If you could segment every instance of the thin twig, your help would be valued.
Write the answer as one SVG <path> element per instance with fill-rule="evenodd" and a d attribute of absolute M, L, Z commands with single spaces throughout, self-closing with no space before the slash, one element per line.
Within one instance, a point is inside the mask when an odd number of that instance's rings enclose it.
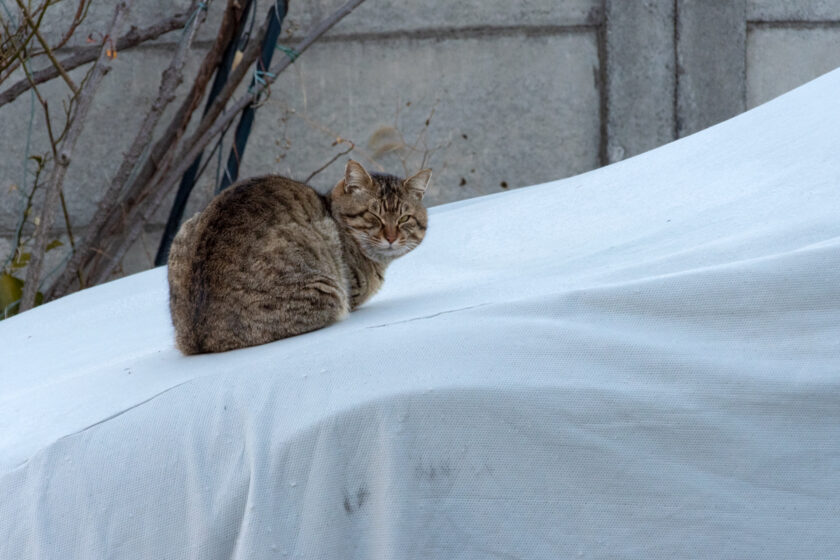
<path fill-rule="evenodd" d="M 65 196 L 62 190 L 60 193 L 60 198 L 62 210 L 64 216 L 66 229 L 71 247 L 72 250 L 75 251 L 75 240 L 74 236 L 66 203 Z"/>
<path fill-rule="evenodd" d="M 35 92 L 42 105 L 44 110 L 45 120 L 48 135 L 54 160 L 58 159 L 57 147 L 58 143 L 54 135 L 52 128 L 51 120 L 49 112 L 49 107 L 47 101 L 42 99 L 38 92 L 37 88 L 33 87 L 33 92 Z"/>
<path fill-rule="evenodd" d="M 261 46 L 268 29 L 271 13 L 270 11 L 256 36 L 252 37 L 237 66 L 231 69 L 227 82 L 203 116 L 195 133 L 185 142 L 186 146 L 193 146 L 197 140 L 202 138 L 223 111 L 226 104 L 234 94 L 242 80 L 252 71 L 251 65 L 256 61 L 261 51 Z M 155 184 L 162 174 L 159 169 L 156 177 L 148 177 L 150 184 Z M 201 150 L 196 150 L 196 157 Z"/>
<path fill-rule="evenodd" d="M 188 14 L 177 14 L 172 17 L 160 21 L 151 26 L 141 29 L 133 28 L 127 33 L 116 41 L 115 46 L 116 50 L 126 50 L 170 32 L 184 27 L 189 17 Z M 60 65 L 68 72 L 78 67 L 96 60 L 100 51 L 100 47 L 94 46 L 76 50 L 74 54 L 60 61 Z M 14 100 L 23 93 L 28 90 L 31 85 L 26 79 L 22 79 L 12 85 L 0 94 L 0 107 Z M 60 76 L 58 71 L 53 65 L 32 74 L 34 83 L 39 84 Z"/>
<path fill-rule="evenodd" d="M 222 149 L 223 139 L 224 141 L 225 132 L 219 135 L 219 138 L 216 144 L 210 151 L 205 160 L 201 165 L 195 175 L 195 181 L 197 182 L 202 177 L 204 172 L 213 159 L 217 151 Z"/>
<path fill-rule="evenodd" d="M 27 45 L 34 35 L 34 31 L 31 29 L 29 35 L 17 44 L 15 50 L 11 53 L 4 55 L 5 60 L 11 61 L 13 60 L 17 61 L 10 65 L 4 66 L 0 64 L 0 70 L 6 70 L 5 75 L 1 78 L 4 80 L 21 64 L 22 54 L 25 50 Z M 15 47 L 13 39 L 23 27 L 19 28 L 13 35 L 3 22 L 4 31 L 9 36 L 9 40 Z M 46 10 L 42 9 L 36 26 L 39 26 Z M 0 59 L 0 63 L 2 63 L 2 59 Z"/>
<path fill-rule="evenodd" d="M 126 217 L 126 212 L 132 212 L 133 219 L 149 220 L 139 215 L 141 203 L 151 197 L 155 209 L 163 199 L 158 193 L 163 187 L 159 183 L 171 170 L 177 154 L 177 145 L 186 129 L 190 115 L 195 106 L 186 107 L 185 103 L 162 137 L 155 145 L 148 159 L 134 181 L 131 191 L 126 194 L 121 204 L 110 212 L 106 222 L 101 226 L 98 236 L 100 240 L 116 237 L 118 244 L 126 230 L 132 231 L 135 239 L 138 231 Z M 202 117 L 197 130 L 186 142 L 188 146 L 194 143 L 224 108 L 225 103 L 235 92 L 239 84 L 251 71 L 251 66 L 260 54 L 262 42 L 266 34 L 270 20 L 268 16 L 256 35 L 252 37 L 237 66 L 230 73 L 225 85 Z M 108 279 L 116 264 L 102 261 L 106 258 L 119 260 L 122 256 L 114 257 L 114 252 L 106 250 L 92 254 L 87 260 L 88 278 L 94 278 L 94 283 Z M 200 154 L 202 150 L 197 150 L 191 162 Z M 103 267 L 107 272 L 98 273 Z M 227 129 L 229 122 L 221 129 Z"/>
<path fill-rule="evenodd" d="M 151 140 L 152 133 L 165 107 L 175 96 L 174 91 L 182 80 L 182 70 L 187 52 L 198 27 L 205 19 L 205 14 L 203 10 L 200 16 L 195 18 L 186 38 L 179 46 L 171 64 L 163 73 L 158 96 L 153 104 L 152 109 L 143 121 L 142 125 L 129 150 L 125 155 L 115 178 L 115 182 L 120 179 L 125 180 Z M 65 220 L 74 258 L 76 254 L 76 248 L 62 193 L 62 205 L 65 215 Z M 81 287 L 85 287 L 81 271 L 76 269 L 68 271 L 68 276 L 75 275 L 78 279 Z M 195 2 L 192 8 L 195 14 L 197 2 Z M 83 8 L 81 3 L 79 9 Z"/>
<path fill-rule="evenodd" d="M 341 137 L 341 135 L 323 124 L 318 122 L 311 118 L 306 110 L 302 111 L 297 111 L 292 108 L 282 100 L 278 100 L 277 103 L 286 113 L 294 118 L 299 119 L 305 124 L 318 131 L 323 133 L 329 137 L 334 138 Z M 367 160 L 381 172 L 385 172 L 385 168 L 374 159 L 372 154 L 357 145 L 354 149 L 356 153 Z M 302 81 L 302 76 L 298 78 Z"/>
<path fill-rule="evenodd" d="M 162 167 L 167 169 L 174 150 L 173 145 L 180 139 L 189 122 L 191 116 L 202 100 L 204 91 L 221 59 L 225 48 L 234 38 L 235 32 L 244 14 L 238 0 L 228 0 L 215 42 L 204 58 L 190 90 L 166 130 L 150 149 L 147 156 L 136 163 L 129 176 L 117 173 L 99 202 L 78 250 L 47 294 L 48 300 L 68 293 L 75 276 L 83 270 L 94 272 L 99 262 L 108 256 L 99 246 L 109 237 L 118 233 L 125 220 L 126 209 L 135 206 L 142 197 L 142 191 L 156 170 Z"/>
<path fill-rule="evenodd" d="M 351 152 L 355 147 L 355 145 L 352 141 L 344 139 L 339 139 L 335 144 L 343 143 L 346 142 L 350 144 L 350 147 L 346 150 L 342 152 L 336 154 L 325 164 L 311 173 L 303 182 L 304 184 L 308 184 L 310 180 L 327 168 L 339 158 Z"/>
<path fill-rule="evenodd" d="M 37 225 L 31 259 L 28 266 L 19 310 L 25 311 L 33 307 L 40 282 L 48 236 L 54 220 L 65 175 L 72 158 L 76 143 L 83 129 L 92 100 L 103 77 L 110 69 L 105 63 L 106 52 L 109 47 L 106 39 L 101 46 L 100 54 L 79 95 L 72 121 L 69 125 L 53 168 L 42 207 L 39 221 Z M 119 28 L 133 0 L 124 0 L 117 4 L 112 22 L 107 36 L 114 36 Z"/>
<path fill-rule="evenodd" d="M 90 4 L 90 0 L 79 0 L 79 2 L 75 16 L 70 26 L 62 38 L 57 44 L 52 47 L 54 51 L 63 47 L 72 36 L 77 28 L 83 21 L 87 15 Z"/>
<path fill-rule="evenodd" d="M 199 130 L 173 160 L 178 164 L 166 173 L 157 173 L 153 181 L 152 193 L 147 203 L 134 209 L 133 215 L 128 222 L 125 233 L 117 240 L 115 250 L 109 252 L 113 258 L 97 275 L 94 281 L 98 283 L 108 279 L 116 266 L 136 239 L 144 224 L 150 220 L 162 201 L 200 153 L 212 140 L 218 134 L 267 88 L 275 81 L 278 75 L 292 63 L 292 58 L 286 56 L 264 76 L 265 84 L 256 84 L 252 91 L 238 99 L 231 108 L 211 120 L 209 126 L 204 125 L 211 113 L 202 121 Z M 350 0 L 321 22 L 294 48 L 298 56 L 304 52 L 322 35 L 361 4 L 365 0 Z"/>
<path fill-rule="evenodd" d="M 254 91 L 239 98 L 230 109 L 226 111 L 213 121 L 211 125 L 199 136 L 194 136 L 194 140 L 180 153 L 177 160 L 181 163 L 161 181 L 162 185 L 168 186 L 174 183 L 186 170 L 194 159 L 219 132 L 267 88 L 275 81 L 277 76 L 292 63 L 292 59 L 284 56 L 280 63 L 264 75 L 265 84 L 256 84 Z M 299 56 L 322 35 L 365 0 L 350 0 L 330 16 L 318 24 L 295 49 Z"/>
<path fill-rule="evenodd" d="M 74 94 L 78 93 L 78 88 L 62 66 L 58 61 L 49 45 L 40 32 L 38 27 L 31 17 L 23 1 L 21 0 L 16 0 L 19 8 L 26 22 L 30 27 L 44 50 L 45 54 L 50 60 L 55 68 Z"/>
<path fill-rule="evenodd" d="M 57 44 L 50 46 L 53 52 L 57 51 L 66 45 L 66 44 L 73 35 L 78 27 L 85 19 L 89 10 L 90 4 L 90 0 L 79 0 L 76 13 L 68 28 Z M 36 24 L 36 27 L 40 28 L 41 20 L 45 14 L 46 10 L 50 5 L 58 3 L 54 0 L 48 0 L 44 5 L 36 9 L 32 14 L 39 13 L 39 20 Z M 47 54 L 43 51 L 34 51 L 27 54 L 30 59 Z M 7 71 L 5 75 L 0 78 L 0 84 L 12 73 Z M 30 39 L 34 34 L 30 33 Z M 12 70 L 18 66 L 16 64 Z M 1 26 L 3 21 L 0 21 Z"/>
<path fill-rule="evenodd" d="M 183 67 L 188 53 L 198 28 L 206 18 L 206 8 L 201 8 L 198 1 L 194 0 L 190 9 L 197 12 L 192 24 L 186 31 L 186 36 L 180 41 L 171 61 L 168 67 L 163 71 L 157 95 L 144 119 L 142 124 L 111 183 L 111 190 L 118 192 L 124 186 L 141 156 L 151 142 L 153 133 L 165 109 L 174 98 L 176 89 L 183 80 Z"/>
<path fill-rule="evenodd" d="M 21 251 L 26 242 L 23 238 L 23 230 L 25 221 L 27 216 L 31 210 L 35 193 L 39 185 L 38 181 L 45 165 L 46 153 L 45 156 L 36 160 L 38 166 L 35 172 L 35 176 L 33 182 L 33 186 L 28 195 L 25 196 L 25 202 L 22 206 L 21 215 L 15 230 L 14 241 L 13 246 L 14 248 L 4 263 L 3 268 L 7 266 L 17 252 Z"/>

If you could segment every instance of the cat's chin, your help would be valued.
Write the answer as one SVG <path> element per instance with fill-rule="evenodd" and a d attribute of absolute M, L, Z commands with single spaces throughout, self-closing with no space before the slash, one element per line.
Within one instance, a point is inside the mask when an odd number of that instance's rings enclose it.
<path fill-rule="evenodd" d="M 387 262 L 402 256 L 409 252 L 410 248 L 404 245 L 386 248 L 380 247 L 371 248 L 367 251 L 370 258 L 382 262 Z"/>

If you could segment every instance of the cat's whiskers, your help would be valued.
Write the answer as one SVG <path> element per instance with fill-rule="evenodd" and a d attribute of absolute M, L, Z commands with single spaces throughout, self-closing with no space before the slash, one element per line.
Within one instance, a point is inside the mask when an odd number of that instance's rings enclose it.
<path fill-rule="evenodd" d="M 174 240 L 169 261 L 170 308 L 175 328 L 177 346 L 186 354 L 223 351 L 260 344 L 322 328 L 337 321 L 369 299 L 381 287 L 386 267 L 421 243 L 426 226 L 426 211 L 421 201 L 432 171 L 424 169 L 408 179 L 382 174 L 370 174 L 359 164 L 351 160 L 346 166 L 344 177 L 326 197 L 306 185 L 280 176 L 258 177 L 238 183 L 216 197 L 204 211 L 187 221 Z"/>

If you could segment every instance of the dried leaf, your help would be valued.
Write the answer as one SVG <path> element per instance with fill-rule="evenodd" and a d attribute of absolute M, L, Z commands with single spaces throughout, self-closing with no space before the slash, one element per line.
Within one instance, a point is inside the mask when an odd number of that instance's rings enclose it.
<path fill-rule="evenodd" d="M 243 57 L 243 51 L 239 50 L 237 50 L 234 55 L 234 58 L 232 62 L 230 72 L 232 73 L 237 67 L 241 61 Z"/>
<path fill-rule="evenodd" d="M 372 152 L 372 156 L 375 160 L 387 153 L 403 149 L 405 146 L 399 133 L 393 126 L 383 126 L 374 131 L 368 142 L 368 147 Z"/>

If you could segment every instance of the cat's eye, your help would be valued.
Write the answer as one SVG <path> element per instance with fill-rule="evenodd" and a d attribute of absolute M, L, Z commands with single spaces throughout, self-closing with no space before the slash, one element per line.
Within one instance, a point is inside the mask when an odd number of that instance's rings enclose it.
<path fill-rule="evenodd" d="M 398 224 L 402 225 L 409 221 L 410 217 L 411 216 L 405 215 L 401 217 L 400 217 L 398 221 Z"/>

